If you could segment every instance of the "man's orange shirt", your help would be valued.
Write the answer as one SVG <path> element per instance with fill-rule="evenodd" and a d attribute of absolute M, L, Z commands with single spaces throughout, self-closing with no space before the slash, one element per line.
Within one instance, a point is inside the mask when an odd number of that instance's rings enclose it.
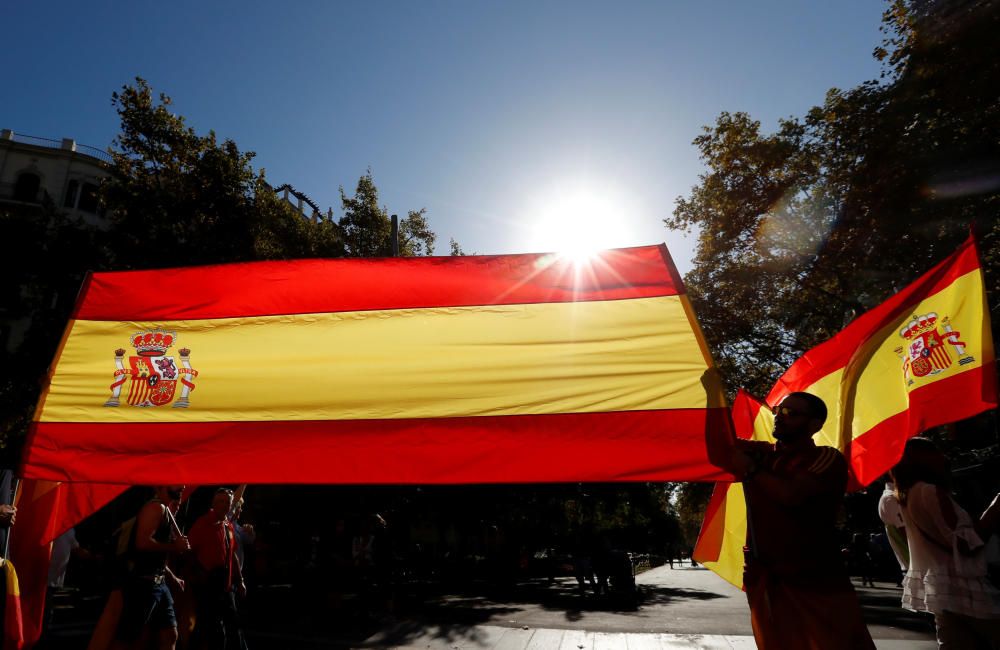
<path fill-rule="evenodd" d="M 805 500 L 795 505 L 778 503 L 751 480 L 743 484 L 748 505 L 748 544 L 752 553 L 748 561 L 782 575 L 795 576 L 807 580 L 843 574 L 843 565 L 840 555 L 836 524 L 847 480 L 847 464 L 843 455 L 835 448 L 824 446 L 812 446 L 794 451 L 764 442 L 749 443 L 763 470 L 800 486 Z"/>
<path fill-rule="evenodd" d="M 191 549 L 202 568 L 209 572 L 220 568 L 226 570 L 227 579 L 226 586 L 227 591 L 232 587 L 234 573 L 238 573 L 238 568 L 234 559 L 236 539 L 232 525 L 228 520 L 218 521 L 214 513 L 210 511 L 197 520 L 192 527 L 188 536 Z"/>

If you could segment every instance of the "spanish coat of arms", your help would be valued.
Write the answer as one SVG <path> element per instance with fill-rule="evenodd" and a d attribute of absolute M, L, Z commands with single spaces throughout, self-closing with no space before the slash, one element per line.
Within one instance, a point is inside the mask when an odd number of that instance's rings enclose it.
<path fill-rule="evenodd" d="M 110 387 L 112 394 L 103 406 L 110 407 L 119 407 L 125 391 L 124 399 L 129 406 L 150 407 L 169 405 L 173 401 L 173 408 L 188 408 L 189 396 L 195 387 L 194 380 L 199 373 L 190 365 L 190 349 L 184 348 L 178 350 L 179 357 L 168 356 L 167 352 L 177 339 L 176 332 L 161 330 L 136 332 L 131 338 L 131 344 L 135 349 L 135 355 L 126 357 L 126 351 L 120 348 L 115 351 L 115 365 L 114 380 Z"/>
<path fill-rule="evenodd" d="M 914 379 L 936 375 L 951 367 L 957 361 L 960 366 L 975 362 L 975 358 L 968 352 L 966 343 L 960 340 L 960 332 L 953 329 L 947 316 L 939 320 L 937 313 L 931 312 L 923 315 L 915 315 L 899 332 L 899 336 L 906 341 L 905 345 L 894 349 L 902 361 L 902 369 L 908 386 L 914 384 Z"/>

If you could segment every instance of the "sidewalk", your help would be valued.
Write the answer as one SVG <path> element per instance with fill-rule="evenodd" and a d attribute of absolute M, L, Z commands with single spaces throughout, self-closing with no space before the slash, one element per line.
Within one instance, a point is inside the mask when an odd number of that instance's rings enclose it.
<path fill-rule="evenodd" d="M 676 569 L 658 567 L 636 576 L 641 593 L 639 601 L 628 606 L 581 592 L 572 577 L 518 579 L 501 588 L 490 583 L 414 584 L 400 590 L 393 613 L 367 610 L 356 598 L 344 598 L 336 608 L 318 595 L 298 592 L 289 585 L 276 585 L 254 592 L 245 604 L 246 632 L 250 648 L 279 648 L 283 650 L 328 650 L 352 648 L 395 648 L 431 650 L 518 650 L 677 649 L 748 650 L 754 648 L 745 594 L 704 568 L 678 565 Z M 878 588 L 857 588 L 868 626 L 879 650 L 936 649 L 932 620 L 900 608 L 900 590 L 890 583 L 878 583 Z M 103 601 L 79 601 L 74 608 L 58 612 L 48 639 L 38 650 L 74 650 L 85 646 Z"/>
<path fill-rule="evenodd" d="M 636 610 L 610 609 L 577 594 L 574 581 L 566 578 L 532 593 L 527 583 L 505 598 L 472 598 L 448 597 L 428 600 L 423 615 L 396 622 L 367 638 L 360 647 L 435 650 L 521 650 L 676 649 L 749 650 L 755 648 L 744 594 L 702 567 L 677 566 L 677 570 L 659 566 L 636 577 L 645 598 Z M 870 630 L 880 650 L 931 650 L 937 647 L 930 622 L 899 607 L 900 591 L 892 585 L 883 582 L 876 588 L 858 588 Z"/>
<path fill-rule="evenodd" d="M 377 634 L 366 640 L 361 647 L 370 648 L 390 648 L 430 650 L 624 650 L 750 650 L 757 648 L 751 636 L 648 633 L 622 633 L 588 632 L 576 630 L 513 628 L 485 625 L 471 628 L 458 635 L 434 626 L 427 628 L 421 636 L 413 637 L 404 633 L 402 642 L 390 631 Z M 875 639 L 878 650 L 936 650 L 937 642 L 909 639 Z"/>

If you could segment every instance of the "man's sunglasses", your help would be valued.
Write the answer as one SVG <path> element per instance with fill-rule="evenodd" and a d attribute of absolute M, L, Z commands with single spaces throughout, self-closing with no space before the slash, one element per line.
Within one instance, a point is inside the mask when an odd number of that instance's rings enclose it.
<path fill-rule="evenodd" d="M 810 413 L 803 411 L 793 409 L 787 406 L 780 405 L 770 408 L 775 417 L 779 415 L 787 417 L 793 417 L 797 416 L 806 417 L 810 416 Z"/>

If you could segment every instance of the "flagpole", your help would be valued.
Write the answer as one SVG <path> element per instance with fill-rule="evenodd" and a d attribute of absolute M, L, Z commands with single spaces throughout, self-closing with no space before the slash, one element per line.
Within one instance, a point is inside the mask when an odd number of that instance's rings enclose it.
<path fill-rule="evenodd" d="M 0 557 L 0 562 L 5 563 L 9 555 L 10 539 L 13 532 L 13 526 L 10 526 L 7 531 L 2 551 L 2 557 Z M 11 504 L 16 503 L 18 490 L 20 489 L 21 483 L 20 479 L 14 477 L 12 485 L 12 493 Z"/>
<path fill-rule="evenodd" d="M 244 495 L 247 488 L 248 484 L 242 484 L 235 490 L 233 501 L 229 511 L 227 514 L 227 518 L 232 519 L 238 506 Z"/>
<path fill-rule="evenodd" d="M 164 504 L 167 516 L 170 523 L 173 528 L 175 533 L 179 536 L 184 536 L 184 534 L 176 520 L 170 508 L 170 504 Z"/>

